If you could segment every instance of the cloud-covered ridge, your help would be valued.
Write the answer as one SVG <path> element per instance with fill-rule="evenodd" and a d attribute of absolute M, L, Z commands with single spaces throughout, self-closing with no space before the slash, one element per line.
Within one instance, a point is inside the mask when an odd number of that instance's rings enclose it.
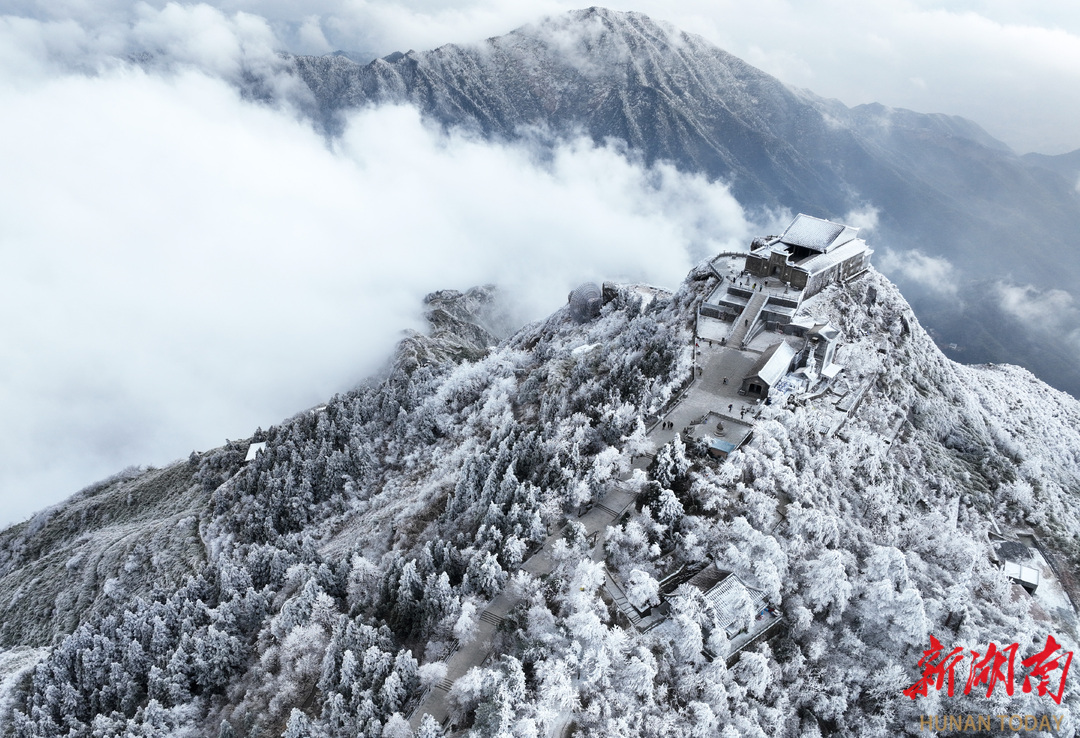
<path fill-rule="evenodd" d="M 535 319 L 560 306 L 570 288 L 583 280 L 624 279 L 675 286 L 692 263 L 707 253 L 744 244 L 755 230 L 724 187 L 661 165 L 647 169 L 618 151 L 581 140 L 566 141 L 542 157 L 529 144 L 497 145 L 427 127 L 412 107 L 371 108 L 351 115 L 343 135 L 330 144 L 294 114 L 242 99 L 234 86 L 198 71 L 173 70 L 164 75 L 125 63 L 93 74 L 57 74 L 35 86 L 0 86 L 0 104 L 6 112 L 0 155 L 6 176 L 0 180 L 0 250 L 8 267 L 0 275 L 0 299 L 5 317 L 3 405 L 0 520 L 11 521 L 129 463 L 167 461 L 271 423 L 347 388 L 381 365 L 403 328 L 418 327 L 420 301 L 426 292 L 495 281 L 517 297 L 520 320 Z"/>

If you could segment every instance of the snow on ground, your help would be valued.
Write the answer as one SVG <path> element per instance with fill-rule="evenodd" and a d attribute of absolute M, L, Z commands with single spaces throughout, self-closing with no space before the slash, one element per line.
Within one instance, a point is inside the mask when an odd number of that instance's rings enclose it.
<path fill-rule="evenodd" d="M 40 661 L 46 656 L 50 649 L 48 647 L 32 648 L 19 647 L 11 649 L 0 649 L 0 725 L 8 724 L 10 710 L 15 706 L 14 697 L 14 692 L 22 679 Z"/>
<path fill-rule="evenodd" d="M 646 307 L 659 295 L 670 295 L 669 291 L 659 288 L 646 285 L 635 285 L 631 288 L 636 294 L 641 296 L 642 300 L 642 308 Z"/>

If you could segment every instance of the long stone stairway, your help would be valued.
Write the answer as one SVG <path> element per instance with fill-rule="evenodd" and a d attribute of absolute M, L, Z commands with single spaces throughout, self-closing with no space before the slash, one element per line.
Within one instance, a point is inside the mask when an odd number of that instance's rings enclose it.
<path fill-rule="evenodd" d="M 748 333 L 757 321 L 768 299 L 768 294 L 763 291 L 755 292 L 736 320 L 734 327 L 728 339 L 728 346 L 741 348 Z"/>
<path fill-rule="evenodd" d="M 605 584 L 607 591 L 618 608 L 632 625 L 636 628 L 642 619 L 640 613 L 631 604 L 626 596 L 610 574 L 605 571 Z"/>

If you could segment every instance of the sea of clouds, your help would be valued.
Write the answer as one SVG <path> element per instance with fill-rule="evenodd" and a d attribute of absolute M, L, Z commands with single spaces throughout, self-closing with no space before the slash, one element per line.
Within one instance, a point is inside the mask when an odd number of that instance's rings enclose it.
<path fill-rule="evenodd" d="M 483 38 L 576 5 L 559 0 L 523 4 L 506 0 L 315 0 L 300 6 L 275 0 L 218 0 L 212 4 L 117 0 L 7 0 L 0 13 L 0 336 L 0 525 L 10 523 L 130 464 L 160 464 L 247 434 L 357 384 L 381 367 L 404 329 L 421 329 L 420 302 L 429 291 L 495 282 L 513 297 L 512 318 L 522 324 L 560 307 L 570 289 L 584 280 L 635 280 L 673 288 L 696 261 L 720 249 L 744 248 L 752 237 L 781 228 L 787 213 L 748 217 L 721 183 L 641 163 L 619 149 L 572 138 L 542 156 L 532 143 L 494 144 L 430 127 L 408 106 L 353 112 L 340 139 L 320 136 L 292 103 L 305 98 L 280 52 L 323 53 L 338 49 L 378 54 Z M 1038 5 L 916 2 L 881 4 L 771 0 L 757 4 L 695 0 L 670 8 L 651 1 L 608 5 L 642 11 L 695 31 L 785 80 L 853 104 L 874 99 L 922 110 L 969 114 L 1015 146 L 1056 153 L 1076 146 L 1060 121 L 1080 114 L 1080 6 L 1056 0 Z M 923 254 L 914 277 L 948 284 L 948 264 Z M 274 105 L 245 99 L 238 90 L 253 77 L 272 87 Z"/>
<path fill-rule="evenodd" d="M 243 99 L 234 83 L 244 69 L 256 69 L 288 87 L 288 75 L 276 76 L 275 34 L 265 19 L 203 6 L 168 5 L 159 10 L 140 5 L 134 21 L 98 30 L 59 20 L 4 19 L 0 39 L 0 106 L 5 112 L 0 139 L 0 250 L 5 266 L 0 275 L 4 341 L 0 349 L 0 523 L 10 523 L 130 464 L 161 464 L 264 427 L 360 382 L 383 365 L 405 328 L 421 329 L 421 299 L 431 291 L 493 282 L 504 288 L 517 323 L 541 318 L 562 305 L 569 290 L 585 280 L 634 280 L 675 287 L 694 262 L 717 250 L 743 247 L 757 231 L 724 186 L 662 166 L 646 167 L 620 150 L 572 138 L 542 156 L 531 143 L 493 144 L 428 126 L 411 107 L 389 106 L 352 113 L 342 136 L 328 141 L 288 104 L 268 105 Z"/>

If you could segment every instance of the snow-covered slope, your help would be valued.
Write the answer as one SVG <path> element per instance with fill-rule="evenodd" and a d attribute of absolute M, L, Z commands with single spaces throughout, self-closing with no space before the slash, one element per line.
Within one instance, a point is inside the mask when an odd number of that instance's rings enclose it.
<path fill-rule="evenodd" d="M 999 280 L 1063 290 L 1079 300 L 1080 264 L 1073 257 L 1074 235 L 1080 228 L 1080 198 L 1074 178 L 1019 157 L 972 122 L 953 116 L 917 113 L 876 104 L 852 108 L 788 86 L 698 37 L 639 14 L 591 8 L 559 15 L 475 45 L 449 44 L 429 51 L 397 53 L 361 66 L 342 56 L 296 57 L 295 72 L 312 92 L 313 115 L 331 132 L 341 129 L 344 113 L 359 106 L 391 102 L 412 104 L 443 125 L 463 126 L 495 139 L 586 134 L 596 141 L 619 140 L 650 162 L 660 159 L 728 183 L 741 204 L 753 213 L 780 208 L 842 220 L 852 212 L 877 211 L 875 239 L 880 248 L 915 250 L 945 261 L 934 264 L 939 272 L 950 268 L 946 293 L 923 271 L 893 263 L 892 271 L 924 320 L 941 335 L 941 345 L 955 342 L 964 362 L 1009 361 L 1026 365 L 1056 386 L 1080 394 L 1073 344 L 1058 342 L 1001 307 L 994 286 Z M 1058 313 L 1072 331 L 1075 320 Z"/>
<path fill-rule="evenodd" d="M 28 521 L 0 532 L 0 647 L 48 645 L 96 613 L 109 611 L 133 596 L 146 596 L 156 587 L 174 587 L 207 563 L 198 527 L 198 515 L 209 499 L 192 479 L 199 465 L 195 454 L 190 462 L 163 469 L 131 469 L 79 492 L 64 503 L 38 513 Z"/>
<path fill-rule="evenodd" d="M 838 431 L 823 397 L 759 407 L 750 442 L 722 463 L 709 458 L 698 443 L 658 442 L 658 417 L 695 399 L 710 377 L 691 382 L 696 306 L 716 287 L 716 275 L 702 266 L 673 295 L 659 294 L 642 307 L 641 290 L 608 287 L 601 317 L 582 326 L 563 309 L 494 346 L 478 315 L 488 293 L 440 293 L 429 308 L 443 335 L 410 337 L 383 378 L 256 435 L 266 450 L 245 465 L 243 440 L 166 469 L 113 479 L 3 536 L 0 599 L 13 622 L 0 663 L 15 672 L 42 658 L 5 698 L 15 711 L 0 720 L 15 735 L 408 736 L 407 717 L 430 686 L 425 705 L 484 735 L 541 735 L 576 724 L 580 735 L 893 735 L 918 731 L 919 714 L 1054 714 L 1062 717 L 1061 735 L 1075 735 L 1080 702 L 1074 687 L 1059 706 L 1033 694 L 905 697 L 930 638 L 983 652 L 988 642 L 1017 644 L 1025 658 L 1049 635 L 1075 650 L 1077 617 L 1065 595 L 1080 564 L 1080 403 L 1013 366 L 956 366 L 938 351 L 896 289 L 875 271 L 818 295 L 813 310 L 841 330 L 843 372 L 829 392 L 859 398 Z M 727 646 L 699 595 L 685 588 L 666 593 L 668 614 L 647 633 L 627 623 L 618 583 L 643 605 L 667 575 L 712 561 L 754 587 L 784 616 L 784 627 L 730 661 L 703 656 Z M 1034 534 L 1057 575 L 1034 599 L 1018 591 L 992 559 L 994 534 Z M 80 608 L 43 586 L 55 576 L 85 583 Z M 442 735 L 436 722 L 412 716 L 418 735 Z M 614 495 L 626 495 L 638 505 L 609 511 Z M 484 666 L 457 675 L 454 664 L 483 662 Z"/>

